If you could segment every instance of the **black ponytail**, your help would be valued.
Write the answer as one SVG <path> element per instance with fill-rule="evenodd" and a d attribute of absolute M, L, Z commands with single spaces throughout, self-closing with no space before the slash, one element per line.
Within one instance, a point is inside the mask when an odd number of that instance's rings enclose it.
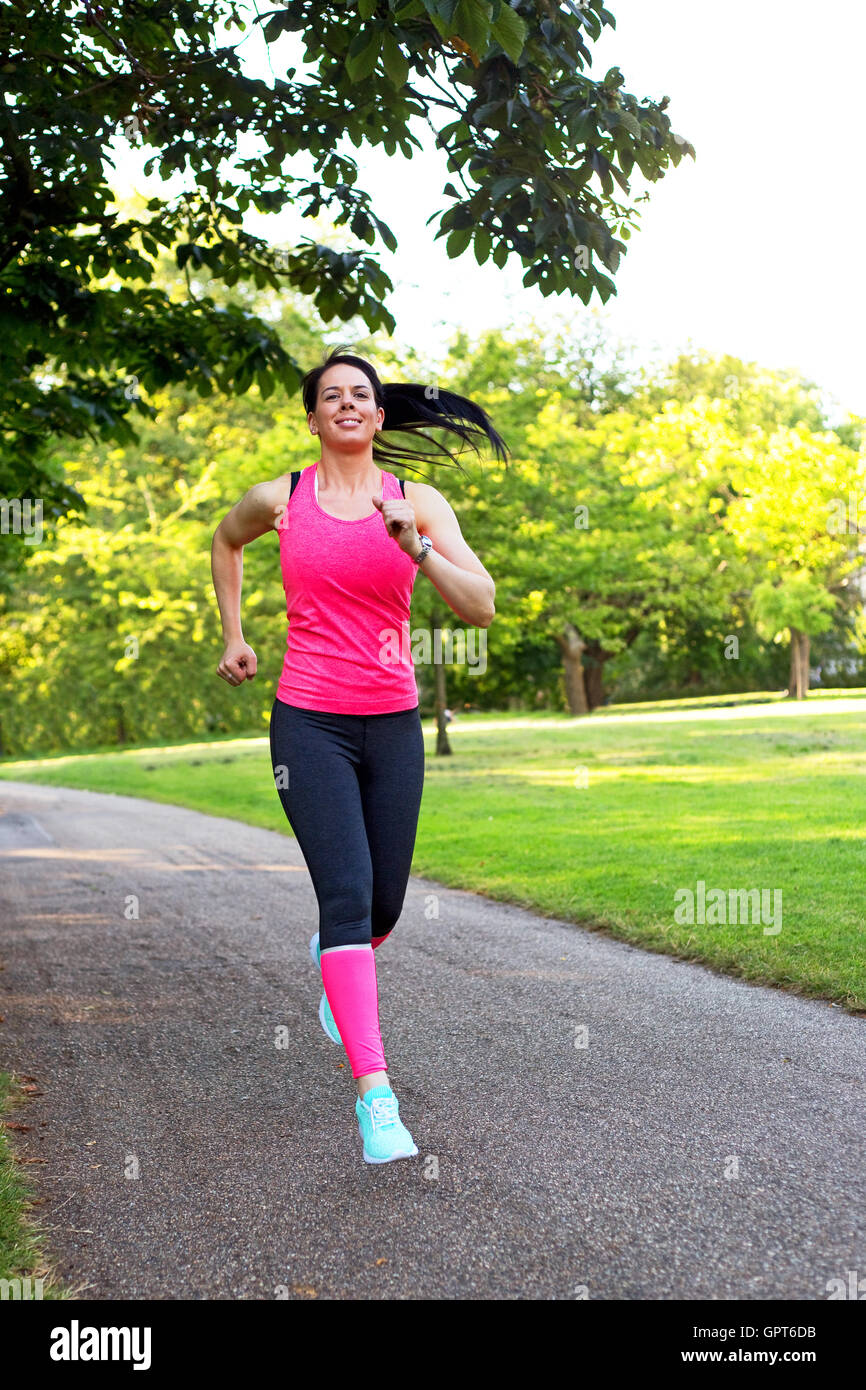
<path fill-rule="evenodd" d="M 371 382 L 377 406 L 384 409 L 382 432 L 403 431 L 421 435 L 433 447 L 433 451 L 404 447 L 383 441 L 380 433 L 371 447 L 373 458 L 384 465 L 399 461 L 410 464 L 418 461 L 441 462 L 445 456 L 457 467 L 462 466 L 451 450 L 425 432 L 430 428 L 443 429 L 455 434 L 478 453 L 483 442 L 491 444 L 496 456 L 506 463 L 509 449 L 482 407 L 465 397 L 437 386 L 414 383 L 382 383 L 372 365 L 364 359 L 340 349 L 333 349 L 323 363 L 305 374 L 302 384 L 303 403 L 306 413 L 315 412 L 320 377 L 330 366 L 345 363 L 362 370 Z"/>

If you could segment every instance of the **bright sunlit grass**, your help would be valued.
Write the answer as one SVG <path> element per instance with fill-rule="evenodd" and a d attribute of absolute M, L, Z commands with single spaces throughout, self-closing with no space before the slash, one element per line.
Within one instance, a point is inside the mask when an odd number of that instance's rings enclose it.
<path fill-rule="evenodd" d="M 799 703 L 731 696 L 722 708 L 710 701 L 663 702 L 667 707 L 619 706 L 580 720 L 542 714 L 460 716 L 448 729 L 454 755 L 437 759 L 432 719 L 424 719 L 427 771 L 413 872 L 611 933 L 638 945 L 703 961 L 731 973 L 866 1009 L 866 701 L 859 692 L 842 691 Z M 148 797 L 291 834 L 273 785 L 267 739 L 262 737 L 1 764 L 0 777 Z M 680 923 L 674 918 L 681 890 L 697 891 L 698 881 L 727 895 L 741 889 L 781 892 L 781 931 L 764 921 Z"/>

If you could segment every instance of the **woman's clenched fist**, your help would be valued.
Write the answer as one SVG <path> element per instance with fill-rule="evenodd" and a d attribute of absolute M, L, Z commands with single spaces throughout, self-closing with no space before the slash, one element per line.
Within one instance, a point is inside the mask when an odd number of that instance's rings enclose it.
<path fill-rule="evenodd" d="M 254 679 L 257 669 L 257 660 L 255 652 L 248 644 L 242 641 L 235 641 L 226 644 L 223 656 L 217 670 L 219 676 L 233 686 L 240 685 L 245 679 Z"/>

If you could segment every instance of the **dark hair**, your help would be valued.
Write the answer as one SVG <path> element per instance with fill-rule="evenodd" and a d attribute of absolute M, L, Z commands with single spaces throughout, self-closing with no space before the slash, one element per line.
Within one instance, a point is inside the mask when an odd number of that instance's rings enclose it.
<path fill-rule="evenodd" d="M 416 383 L 382 383 L 370 363 L 346 350 L 334 348 L 320 365 L 307 372 L 302 380 L 303 404 L 307 413 L 315 412 L 320 378 L 328 368 L 339 363 L 346 363 L 362 370 L 370 381 L 377 406 L 385 409 L 382 431 L 405 431 L 418 433 L 433 446 L 434 452 L 375 441 L 372 447 L 373 459 L 385 464 L 399 460 L 441 462 L 444 455 L 460 468 L 460 462 L 447 447 L 425 432 L 430 428 L 446 429 L 458 436 L 478 453 L 480 443 L 485 440 L 492 444 L 496 456 L 506 462 L 509 450 L 482 407 L 461 395 L 438 387 Z"/>

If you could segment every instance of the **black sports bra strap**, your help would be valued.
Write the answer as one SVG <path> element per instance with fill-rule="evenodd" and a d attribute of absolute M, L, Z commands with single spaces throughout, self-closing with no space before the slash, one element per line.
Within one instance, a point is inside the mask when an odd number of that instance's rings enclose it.
<path fill-rule="evenodd" d="M 291 475 L 290 499 L 300 479 L 300 471 L 294 471 Z M 398 480 L 402 494 L 405 499 L 405 480 L 401 478 Z"/>

